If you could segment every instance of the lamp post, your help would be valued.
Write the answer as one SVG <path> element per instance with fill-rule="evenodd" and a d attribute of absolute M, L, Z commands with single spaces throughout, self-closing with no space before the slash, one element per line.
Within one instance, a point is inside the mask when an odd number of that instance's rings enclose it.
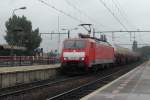
<path fill-rule="evenodd" d="M 20 10 L 24 10 L 28 8 L 24 6 L 16 9 L 13 9 L 12 15 L 15 15 L 15 11 Z"/>
<path fill-rule="evenodd" d="M 70 37 L 70 32 L 73 30 L 77 30 L 78 28 L 69 29 L 65 28 L 62 29 L 60 29 L 65 31 L 66 29 L 68 36 L 69 39 Z"/>
<path fill-rule="evenodd" d="M 13 57 L 14 53 L 13 54 L 14 44 L 13 38 L 12 36 L 11 43 L 11 49 L 10 54 L 12 58 L 11 62 L 11 66 L 13 66 L 14 65 L 13 61 Z M 16 15 L 15 14 L 15 11 L 20 10 L 25 10 L 27 8 L 25 6 L 15 9 L 13 9 L 12 16 Z M 16 31 L 15 29 L 14 31 Z"/>

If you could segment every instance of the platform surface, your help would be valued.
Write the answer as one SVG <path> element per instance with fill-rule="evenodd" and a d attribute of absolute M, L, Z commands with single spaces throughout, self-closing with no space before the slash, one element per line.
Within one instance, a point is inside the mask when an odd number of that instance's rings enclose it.
<path fill-rule="evenodd" d="M 26 66 L 22 66 L 8 67 L 0 67 L 0 73 L 6 73 L 15 72 L 28 71 L 37 70 L 48 69 L 52 68 L 50 69 L 55 69 L 60 67 L 60 64 L 52 64 L 50 65 L 38 65 Z"/>
<path fill-rule="evenodd" d="M 101 88 L 86 96 L 80 99 L 81 100 L 150 100 L 150 61 L 148 61 L 146 62 L 134 69 L 128 73 L 124 75 L 110 83 Z"/>

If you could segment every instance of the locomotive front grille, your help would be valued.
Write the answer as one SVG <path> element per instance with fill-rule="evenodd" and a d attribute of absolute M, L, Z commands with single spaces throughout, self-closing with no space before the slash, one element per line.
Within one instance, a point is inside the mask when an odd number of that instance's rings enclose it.
<path fill-rule="evenodd" d="M 64 68 L 62 69 L 68 72 L 69 72 L 73 73 L 71 72 L 75 73 L 78 72 L 76 73 L 80 72 L 78 73 L 86 71 L 86 67 L 84 63 L 85 62 L 65 62 L 62 67 Z"/>

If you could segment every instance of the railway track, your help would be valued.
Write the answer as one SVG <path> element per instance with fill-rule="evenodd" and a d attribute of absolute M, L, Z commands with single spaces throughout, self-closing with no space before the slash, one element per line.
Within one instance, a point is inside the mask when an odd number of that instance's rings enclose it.
<path fill-rule="evenodd" d="M 99 78 L 93 81 L 88 83 L 72 89 L 68 91 L 66 91 L 62 93 L 52 97 L 45 99 L 48 100 L 78 100 L 82 97 L 88 94 L 101 87 L 112 81 L 122 75 L 126 73 L 132 69 L 133 68 L 125 68 L 124 70 L 120 70 L 114 73 L 112 73 L 106 76 L 102 77 Z"/>
<path fill-rule="evenodd" d="M 101 71 L 97 74 L 93 75 L 88 75 L 73 77 L 53 82 L 47 82 L 39 84 L 39 83 L 35 85 L 32 84 L 31 86 L 26 86 L 22 88 L 19 87 L 11 91 L 10 90 L 5 92 L 0 92 L 0 100 L 45 100 L 47 97 L 48 99 L 46 100 L 57 100 L 59 99 L 64 100 L 68 99 L 68 100 L 72 99 L 72 95 L 73 96 L 75 100 L 76 100 L 84 95 L 89 92 L 93 91 L 98 88 L 106 84 L 120 76 L 125 73 L 134 68 L 138 65 L 136 64 L 128 66 L 116 67 Z M 100 82 L 101 84 L 100 86 L 96 85 L 95 86 L 97 87 L 93 87 L 94 85 L 92 84 L 96 84 Z M 89 90 L 85 88 L 87 87 L 91 87 Z M 79 95 L 76 94 L 79 93 Z M 110 73 L 109 75 L 107 74 Z M 117 71 L 118 70 L 120 71 Z"/>
<path fill-rule="evenodd" d="M 17 85 L 12 87 L 4 88 L 0 89 L 0 100 L 8 97 L 8 96 L 17 95 L 24 93 L 31 90 L 39 88 L 50 85 L 53 85 L 61 82 L 73 80 L 77 78 L 78 78 L 78 76 L 76 77 L 68 77 L 64 76 L 62 77 L 58 77 L 59 79 L 52 80 L 38 81 L 31 83 Z M 16 100 L 15 98 L 14 100 Z"/>

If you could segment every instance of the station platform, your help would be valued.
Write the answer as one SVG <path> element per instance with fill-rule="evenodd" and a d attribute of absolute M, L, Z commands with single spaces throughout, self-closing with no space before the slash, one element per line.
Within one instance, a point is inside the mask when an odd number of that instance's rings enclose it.
<path fill-rule="evenodd" d="M 31 83 L 32 82 L 45 80 L 50 79 L 54 79 L 59 73 L 60 64 L 54 64 L 50 65 L 38 65 L 28 66 L 24 66 L 8 67 L 0 67 L 0 89 L 3 88 L 5 88 L 15 86 L 21 84 Z"/>
<path fill-rule="evenodd" d="M 38 70 L 51 69 L 56 69 L 60 67 L 60 64 L 52 64 L 50 65 L 39 65 L 25 66 L 20 66 L 6 67 L 0 67 L 0 73 L 11 73 L 16 72 L 29 71 Z"/>
<path fill-rule="evenodd" d="M 115 80 L 90 94 L 80 99 L 81 100 L 150 100 L 150 61 L 147 61 L 131 71 Z"/>

